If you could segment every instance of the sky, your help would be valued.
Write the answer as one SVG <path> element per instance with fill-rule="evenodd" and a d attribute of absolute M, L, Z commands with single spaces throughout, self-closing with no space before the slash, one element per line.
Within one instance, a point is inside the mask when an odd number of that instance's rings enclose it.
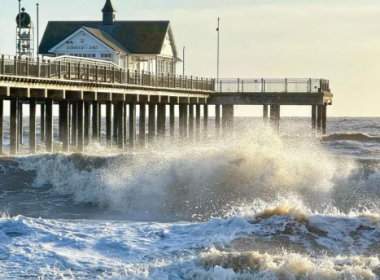
<path fill-rule="evenodd" d="M 328 108 L 328 116 L 380 116 L 380 0 L 374 0 L 243 0 L 112 0 L 117 11 L 116 20 L 170 20 L 174 33 L 177 49 L 182 53 L 182 48 L 186 46 L 186 74 L 202 77 L 216 77 L 217 54 L 217 17 L 221 18 L 220 39 L 220 78 L 324 78 L 330 80 L 330 86 L 334 95 L 333 106 Z M 49 20 L 101 20 L 105 0 L 22 0 L 22 5 L 36 23 L 36 3 L 40 3 L 40 39 Z M 0 0 L 0 54 L 15 54 L 15 21 L 18 11 L 18 0 Z M 311 106 L 283 106 L 281 110 L 282 116 L 311 116 Z M 236 115 L 245 116 L 253 116 L 262 114 L 262 106 L 240 106 L 236 108 Z"/>

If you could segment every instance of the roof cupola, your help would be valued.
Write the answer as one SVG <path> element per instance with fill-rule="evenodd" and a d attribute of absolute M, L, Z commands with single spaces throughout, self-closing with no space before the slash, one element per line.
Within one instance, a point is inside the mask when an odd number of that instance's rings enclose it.
<path fill-rule="evenodd" d="M 106 2 L 104 8 L 102 9 L 103 15 L 103 25 L 113 25 L 114 21 L 115 21 L 115 17 L 116 11 L 113 6 L 112 1 L 113 0 L 106 0 Z"/>

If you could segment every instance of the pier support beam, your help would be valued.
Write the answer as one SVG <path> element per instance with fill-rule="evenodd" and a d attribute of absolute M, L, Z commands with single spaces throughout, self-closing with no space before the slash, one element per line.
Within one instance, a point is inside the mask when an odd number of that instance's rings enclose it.
<path fill-rule="evenodd" d="M 99 128 L 98 131 L 98 140 L 100 144 L 102 141 L 102 105 L 98 102 L 99 106 L 98 117 Z"/>
<path fill-rule="evenodd" d="M 280 125 L 280 105 L 271 105 L 270 108 L 270 112 L 271 124 L 274 130 L 278 133 L 279 133 Z"/>
<path fill-rule="evenodd" d="M 17 98 L 13 98 L 11 99 L 10 118 L 10 154 L 12 155 L 16 155 L 17 153 L 18 139 L 17 140 L 19 116 L 18 118 L 19 109 L 18 107 L 19 105 L 19 99 Z"/>
<path fill-rule="evenodd" d="M 223 133 L 224 137 L 229 137 L 233 135 L 234 121 L 234 106 L 232 105 L 223 105 L 222 108 L 222 117 Z"/>
<path fill-rule="evenodd" d="M 204 106 L 204 120 L 203 118 L 204 124 L 204 133 L 205 137 L 207 137 L 208 131 L 208 106 L 206 103 Z"/>
<path fill-rule="evenodd" d="M 37 101 L 35 98 L 31 98 L 29 101 L 29 110 L 30 108 L 29 117 L 29 152 L 32 154 L 36 154 L 37 150 L 36 139 L 36 113 Z"/>
<path fill-rule="evenodd" d="M 117 106 L 116 102 L 113 106 L 113 141 L 116 145 L 118 142 L 118 119 L 117 110 Z"/>
<path fill-rule="evenodd" d="M 46 125 L 45 110 L 45 104 L 41 104 L 40 107 L 40 138 L 41 142 L 45 142 L 45 129 Z"/>
<path fill-rule="evenodd" d="M 166 130 L 166 104 L 160 104 L 158 105 L 157 116 L 157 129 L 159 138 L 165 138 Z"/>
<path fill-rule="evenodd" d="M 20 101 L 19 106 L 19 115 L 18 113 L 19 119 L 19 134 L 18 139 L 19 141 L 18 150 L 20 150 L 20 146 L 23 144 L 23 105 Z"/>
<path fill-rule="evenodd" d="M 263 105 L 263 116 L 264 120 L 267 120 L 269 117 L 269 105 Z"/>
<path fill-rule="evenodd" d="M 188 136 L 188 105 L 186 104 L 184 104 L 180 106 L 183 106 L 183 135 L 186 139 Z"/>
<path fill-rule="evenodd" d="M 54 134 L 53 111 L 53 100 L 51 99 L 47 99 L 46 102 L 46 147 L 46 151 L 50 153 L 53 153 L 54 147 L 53 148 L 54 142 Z"/>
<path fill-rule="evenodd" d="M 312 114 L 311 123 L 312 131 L 314 134 L 317 126 L 317 107 L 316 105 L 312 105 Z"/>
<path fill-rule="evenodd" d="M 196 140 L 199 141 L 200 141 L 200 137 L 201 123 L 201 107 L 198 103 L 196 106 L 195 104 L 196 112 L 196 134 L 195 132 L 196 136 Z"/>
<path fill-rule="evenodd" d="M 70 123 L 69 104 L 67 100 L 62 100 L 64 101 L 60 101 L 60 104 L 62 116 L 60 116 L 61 120 L 62 127 L 61 131 L 62 135 L 61 134 L 61 139 L 63 146 L 63 151 L 68 153 L 69 152 L 70 142 L 69 123 Z"/>
<path fill-rule="evenodd" d="M 99 101 L 93 101 L 92 104 L 92 140 L 95 142 L 99 142 L 99 125 L 100 127 L 99 120 L 100 106 L 98 102 Z"/>
<path fill-rule="evenodd" d="M 84 139 L 85 145 L 89 145 L 90 141 L 90 137 L 91 131 L 90 133 L 91 127 L 91 118 L 90 103 L 88 102 L 87 101 L 84 105 Z"/>
<path fill-rule="evenodd" d="M 174 104 L 170 104 L 170 136 L 173 138 L 175 134 L 175 106 Z"/>
<path fill-rule="evenodd" d="M 180 138 L 183 138 L 184 136 L 184 112 L 183 107 L 184 109 L 183 105 L 180 104 L 179 107 L 179 134 Z"/>
<path fill-rule="evenodd" d="M 78 151 L 83 153 L 85 144 L 84 137 L 84 102 L 85 101 L 81 100 L 77 102 L 77 104 L 78 130 L 77 134 L 78 140 Z"/>
<path fill-rule="evenodd" d="M 136 104 L 134 103 L 129 103 L 129 147 L 131 148 L 135 148 L 136 144 Z"/>
<path fill-rule="evenodd" d="M 155 140 L 156 130 L 156 104 L 149 104 L 149 112 L 148 129 L 148 137 L 150 142 L 152 142 Z"/>
<path fill-rule="evenodd" d="M 77 147 L 78 145 L 78 104 L 77 102 L 73 102 L 72 106 L 71 121 L 72 122 L 71 129 L 72 130 L 71 135 L 71 142 L 73 146 Z"/>
<path fill-rule="evenodd" d="M 216 136 L 219 137 L 220 135 L 221 121 L 220 123 L 221 119 L 221 109 L 220 105 L 215 105 L 215 126 Z"/>
<path fill-rule="evenodd" d="M 322 105 L 318 105 L 317 108 L 317 132 L 320 133 L 322 132 Z"/>
<path fill-rule="evenodd" d="M 128 105 L 125 101 L 124 103 L 124 131 L 123 129 L 124 133 L 124 143 L 126 146 L 128 141 L 127 132 L 129 132 L 128 123 L 128 112 L 127 114 L 128 110 Z"/>
<path fill-rule="evenodd" d="M 322 134 L 325 135 L 327 134 L 327 105 L 323 105 L 321 106 L 322 108 Z"/>
<path fill-rule="evenodd" d="M 4 122 L 3 117 L 4 119 L 4 104 L 3 99 L 0 99 L 0 155 L 2 155 L 4 151 L 3 144 L 4 146 L 4 130 L 3 126 Z"/>
<path fill-rule="evenodd" d="M 124 133 L 124 129 L 125 111 L 125 106 L 124 102 L 118 102 L 116 106 L 116 111 L 118 127 L 118 148 L 124 150 L 125 146 Z"/>
<path fill-rule="evenodd" d="M 145 148 L 146 146 L 146 104 L 144 103 L 145 104 L 140 104 L 140 108 L 139 125 L 139 143 L 140 147 Z"/>
<path fill-rule="evenodd" d="M 194 138 L 194 106 L 193 104 L 189 104 L 189 138 L 192 139 Z"/>
<path fill-rule="evenodd" d="M 112 102 L 108 101 L 106 104 L 106 143 L 107 147 L 111 147 L 112 145 Z"/>

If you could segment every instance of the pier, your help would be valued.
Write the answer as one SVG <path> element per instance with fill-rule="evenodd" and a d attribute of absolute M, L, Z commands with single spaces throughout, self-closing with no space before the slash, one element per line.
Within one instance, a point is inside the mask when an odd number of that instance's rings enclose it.
<path fill-rule="evenodd" d="M 115 145 L 122 150 L 145 146 L 156 139 L 164 137 L 168 129 L 171 137 L 181 137 L 186 138 L 194 135 L 196 139 L 200 139 L 201 131 L 201 115 L 203 111 L 203 129 L 207 132 L 209 111 L 212 105 L 215 109 L 215 125 L 217 134 L 228 136 L 232 133 L 234 120 L 234 105 L 261 105 L 263 109 L 263 118 L 270 118 L 272 123 L 278 130 L 281 106 L 292 105 L 308 105 L 311 109 L 311 128 L 322 133 L 326 133 L 327 106 L 332 104 L 333 96 L 330 91 L 329 81 L 322 79 L 219 79 L 190 77 L 133 70 L 124 70 L 111 62 L 99 61 L 63 56 L 48 61 L 16 57 L 2 56 L 0 62 L 0 153 L 4 153 L 4 131 L 3 127 L 4 117 L 3 100 L 10 100 L 10 154 L 17 154 L 22 144 L 23 123 L 22 118 L 24 107 L 29 107 L 29 149 L 32 154 L 37 152 L 36 125 L 36 113 L 39 108 L 41 119 L 41 142 L 45 143 L 46 151 L 54 152 L 53 106 L 58 104 L 59 110 L 58 141 L 62 143 L 62 151 L 67 152 L 73 147 L 80 152 L 91 143 L 100 141 L 102 128 L 101 124 L 102 110 L 105 106 L 106 124 L 106 145 L 110 147 Z M 179 111 L 179 128 L 175 128 L 176 111 Z M 170 118 L 169 127 L 165 127 L 167 114 Z M 137 126 L 136 106 L 140 107 Z"/>

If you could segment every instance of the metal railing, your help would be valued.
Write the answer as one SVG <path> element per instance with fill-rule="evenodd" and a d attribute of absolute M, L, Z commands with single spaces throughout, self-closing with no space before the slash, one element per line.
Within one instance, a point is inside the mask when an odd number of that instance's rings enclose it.
<path fill-rule="evenodd" d="M 11 75 L 54 79 L 69 80 L 77 80 L 98 83 L 114 83 L 126 85 L 131 85 L 153 87 L 176 89 L 182 89 L 198 91 L 215 91 L 215 80 L 211 79 L 168 74 L 159 74 L 150 72 L 135 70 L 125 70 L 110 62 L 89 59 L 85 60 L 79 58 L 71 57 L 68 59 L 45 60 L 24 58 L 2 55 L 0 59 L 0 75 Z"/>
<path fill-rule="evenodd" d="M 258 78 L 260 79 L 220 79 L 216 83 L 216 91 L 221 92 L 244 92 L 251 93 L 258 92 L 256 93 L 263 92 L 277 93 L 294 92 L 294 93 L 301 92 L 330 92 L 329 81 L 330 80 L 322 79 L 268 79 Z"/>

